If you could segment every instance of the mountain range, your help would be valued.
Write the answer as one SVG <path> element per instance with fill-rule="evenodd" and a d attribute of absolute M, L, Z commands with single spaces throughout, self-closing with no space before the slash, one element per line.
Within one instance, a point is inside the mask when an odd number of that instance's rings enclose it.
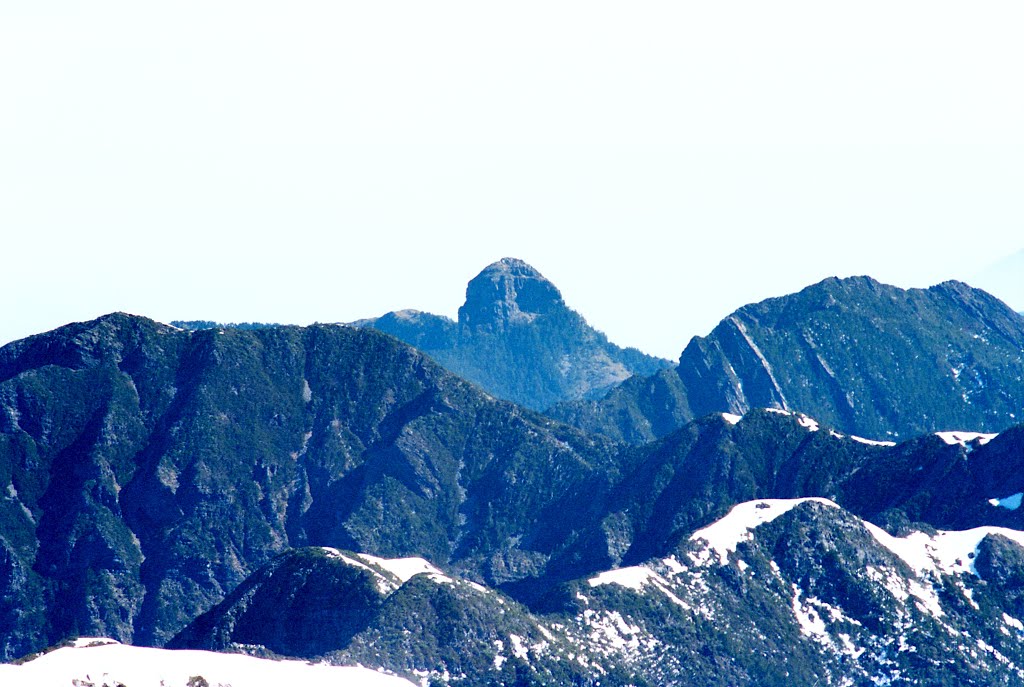
<path fill-rule="evenodd" d="M 718 685 L 1019 684 L 1024 678 L 1024 445 L 1021 318 L 996 299 L 960 283 L 906 291 L 865 279 L 827 280 L 794 295 L 741 308 L 705 338 L 692 340 L 674 369 L 640 371 L 601 399 L 564 401 L 544 415 L 504 399 L 479 379 L 464 380 L 436 352 L 518 361 L 508 389 L 563 369 L 591 366 L 618 351 L 563 304 L 557 290 L 522 261 L 502 260 L 471 281 L 457 327 L 467 332 L 430 349 L 431 315 L 408 316 L 406 335 L 424 346 L 416 349 L 372 324 L 177 328 L 120 312 L 0 347 L 0 653 L 6 662 L 78 637 L 101 637 L 142 646 L 214 650 L 365 666 L 433 685 Z M 563 374 L 547 387 L 578 398 L 606 389 Z M 551 367 L 555 350 L 573 365 Z"/>
<path fill-rule="evenodd" d="M 598 400 L 565 403 L 549 411 L 552 416 L 587 430 L 639 444 L 665 435 L 693 419 L 711 412 L 743 413 L 758 406 L 803 411 L 842 431 L 879 440 L 899 439 L 950 428 L 999 431 L 1024 419 L 1024 317 L 985 292 L 959 282 L 946 282 L 927 289 L 901 289 L 864 277 L 842 279 L 830 278 L 794 294 L 745 306 L 724 319 L 707 337 L 694 337 L 684 349 L 675 368 L 647 376 L 637 375 Z"/>

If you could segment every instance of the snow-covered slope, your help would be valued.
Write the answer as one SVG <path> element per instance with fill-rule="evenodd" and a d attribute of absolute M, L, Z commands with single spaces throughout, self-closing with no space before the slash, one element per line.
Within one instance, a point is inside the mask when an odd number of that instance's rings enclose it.
<path fill-rule="evenodd" d="M 73 646 L 60 648 L 21 665 L 0 665 L 0 683 L 5 687 L 66 687 L 70 685 L 123 685 L 127 687 L 213 687 L 220 685 L 235 687 L 279 687 L 286 685 L 309 687 L 414 687 L 410 681 L 364 668 L 316 665 L 301 661 L 277 661 L 236 654 L 225 654 L 202 651 L 175 651 L 127 646 L 108 639 L 79 639 Z"/>
<path fill-rule="evenodd" d="M 580 610 L 570 623 L 570 643 L 603 656 L 605 661 L 631 665 L 649 680 L 673 681 L 684 675 L 716 675 L 721 666 L 701 666 L 705 656 L 721 651 L 740 658 L 729 678 L 744 684 L 858 685 L 863 684 L 1021 684 L 1024 679 L 1024 600 L 1017 591 L 1024 559 L 1024 532 L 998 527 L 982 527 L 961 531 L 912 531 L 897 537 L 853 515 L 828 499 L 761 499 L 736 505 L 726 516 L 690 535 L 672 555 L 592 576 L 575 589 Z"/>

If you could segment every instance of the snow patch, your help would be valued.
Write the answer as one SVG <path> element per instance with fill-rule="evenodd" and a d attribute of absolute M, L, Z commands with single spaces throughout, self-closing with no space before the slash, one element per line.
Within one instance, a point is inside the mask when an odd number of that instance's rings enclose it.
<path fill-rule="evenodd" d="M 438 584 L 455 585 L 455 580 L 452 578 L 439 572 L 433 573 L 427 573 L 427 578 Z"/>
<path fill-rule="evenodd" d="M 815 420 L 803 414 L 798 414 L 797 416 L 798 424 L 812 432 L 817 432 L 820 428 L 819 423 Z"/>
<path fill-rule="evenodd" d="M 515 657 L 525 661 L 529 658 L 528 650 L 524 643 L 522 638 L 514 634 L 510 634 L 509 637 L 511 645 L 512 653 Z"/>
<path fill-rule="evenodd" d="M 491 592 L 486 587 L 470 580 L 463 580 L 464 583 L 469 585 L 473 589 L 478 592 L 484 594 L 488 594 Z"/>
<path fill-rule="evenodd" d="M 820 614 L 813 609 L 811 603 L 801 603 L 801 589 L 794 583 L 792 586 L 794 593 L 792 605 L 792 609 L 800 627 L 801 634 L 822 643 L 831 643 L 824 621 Z"/>
<path fill-rule="evenodd" d="M 378 590 L 381 594 L 388 594 L 396 589 L 399 585 L 390 579 L 381 574 L 379 570 L 372 567 L 357 557 L 349 556 L 337 549 L 330 547 L 321 547 L 330 557 L 339 559 L 350 565 L 369 571 L 375 577 Z M 357 554 L 358 557 L 363 554 Z"/>
<path fill-rule="evenodd" d="M 389 572 L 400 580 L 402 585 L 417 574 L 427 573 L 443 575 L 442 571 L 437 568 L 424 559 L 416 557 L 389 559 L 381 558 L 360 552 L 358 557 Z"/>
<path fill-rule="evenodd" d="M 917 604 L 920 610 L 929 614 L 937 618 L 943 616 L 943 612 L 937 594 L 932 586 L 926 586 L 916 580 L 911 579 L 907 581 L 909 594 L 917 599 Z"/>
<path fill-rule="evenodd" d="M 393 591 L 416 575 L 425 573 L 438 582 L 455 584 L 453 580 L 443 574 L 443 572 L 424 559 L 416 557 L 391 559 L 386 559 L 363 553 L 349 555 L 337 549 L 330 547 L 321 547 L 329 556 L 339 559 L 350 565 L 364 569 L 372 573 L 376 579 L 378 590 L 383 594 L 387 594 Z M 388 573 L 391 577 L 384 575 L 381 571 Z"/>
<path fill-rule="evenodd" d="M 592 587 L 609 584 L 616 584 L 640 592 L 647 586 L 652 586 L 669 598 L 672 602 L 684 608 L 689 609 L 689 605 L 672 592 L 669 583 L 651 569 L 641 566 L 634 566 L 604 572 L 588 580 L 588 584 Z M 678 566 L 678 561 L 672 561 Z M 670 569 L 675 570 L 671 565 Z"/>
<path fill-rule="evenodd" d="M 671 575 L 678 575 L 687 571 L 688 568 L 673 556 L 662 559 L 662 563 L 669 569 Z"/>
<path fill-rule="evenodd" d="M 902 578 L 892 569 L 881 570 L 872 566 L 866 566 L 865 571 L 868 578 L 886 588 L 893 597 L 902 602 L 907 600 L 909 593 L 904 586 Z"/>
<path fill-rule="evenodd" d="M 875 446 L 883 446 L 887 447 L 896 445 L 895 442 L 887 441 L 880 441 L 872 440 L 864 438 L 857 436 L 851 435 L 850 438 L 852 440 L 863 444 Z"/>
<path fill-rule="evenodd" d="M 587 618 L 587 623 L 592 630 L 589 638 L 595 645 L 608 647 L 604 652 L 607 656 L 614 651 L 635 651 L 641 647 L 640 639 L 641 627 L 627 623 L 620 613 L 616 611 L 612 611 L 600 616 L 593 615 Z"/>
<path fill-rule="evenodd" d="M 756 344 L 750 336 L 742 322 L 736 317 L 729 318 L 751 349 L 761 364 L 773 386 L 782 407 L 785 408 L 789 405 L 785 397 L 779 384 L 774 376 L 772 367 Z"/>
<path fill-rule="evenodd" d="M 842 653 L 847 655 L 856 660 L 865 652 L 865 649 L 856 647 L 852 641 L 850 635 L 843 633 L 837 635 L 842 644 Z"/>
<path fill-rule="evenodd" d="M 957 586 L 960 590 L 962 594 L 972 608 L 977 611 L 980 611 L 980 605 L 974 600 L 973 591 L 964 584 L 962 580 L 957 580 Z"/>
<path fill-rule="evenodd" d="M 921 532 L 915 532 L 903 538 L 894 537 L 875 525 L 865 522 L 865 526 L 877 541 L 903 560 L 918 574 L 933 573 L 940 573 L 957 575 L 967 573 L 978 575 L 973 562 L 979 543 L 988 535 L 997 534 L 1004 536 L 1024 547 L 1024 532 L 1001 527 L 985 526 L 962 531 L 939 531 L 934 537 Z"/>
<path fill-rule="evenodd" d="M 620 568 L 604 572 L 588 580 L 589 586 L 594 587 L 609 584 L 615 584 L 641 592 L 644 586 L 655 573 L 649 569 L 641 566 L 632 566 L 634 567 Z"/>
<path fill-rule="evenodd" d="M 724 420 L 730 424 L 735 425 L 741 421 L 742 416 L 730 413 L 721 413 Z"/>
<path fill-rule="evenodd" d="M 753 540 L 752 530 L 781 516 L 802 503 L 815 502 L 832 507 L 839 508 L 834 502 L 821 498 L 802 498 L 798 499 L 765 499 L 738 504 L 732 508 L 726 516 L 714 523 L 693 533 L 690 537 L 690 541 L 706 541 L 708 551 L 713 552 L 724 566 L 728 561 L 728 554 L 735 551 L 740 542 Z M 707 563 L 707 557 L 692 556 L 697 563 Z"/>

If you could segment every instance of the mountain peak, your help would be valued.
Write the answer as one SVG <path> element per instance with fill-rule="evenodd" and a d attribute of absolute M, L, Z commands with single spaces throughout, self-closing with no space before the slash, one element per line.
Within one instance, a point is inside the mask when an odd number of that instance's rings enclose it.
<path fill-rule="evenodd" d="M 478 276 L 491 273 L 514 274 L 518 274 L 535 277 L 543 279 L 539 271 L 525 261 L 518 258 L 510 257 L 504 257 L 484 268 Z"/>
<path fill-rule="evenodd" d="M 459 310 L 459 324 L 473 327 L 495 327 L 500 329 L 511 323 L 525 324 L 533 321 L 536 317 L 565 309 L 565 305 L 559 290 L 537 270 L 523 260 L 506 257 L 486 267 L 467 286 L 465 303 Z"/>
<path fill-rule="evenodd" d="M 803 289 L 806 292 L 811 292 L 844 293 L 856 290 L 876 290 L 886 286 L 870 276 L 864 275 L 853 275 L 855 276 L 841 277 L 833 276 L 824 279 Z"/>

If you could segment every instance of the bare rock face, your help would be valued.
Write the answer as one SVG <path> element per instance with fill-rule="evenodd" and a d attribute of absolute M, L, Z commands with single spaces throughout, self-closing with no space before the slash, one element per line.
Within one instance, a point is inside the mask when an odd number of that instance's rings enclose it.
<path fill-rule="evenodd" d="M 623 349 L 609 342 L 605 335 L 589 326 L 582 316 L 568 307 L 556 286 L 525 261 L 505 257 L 487 267 L 468 283 L 465 304 L 459 309 L 457 322 L 435 315 L 414 311 L 396 311 L 377 318 L 352 324 L 378 329 L 422 350 L 450 370 L 475 383 L 493 395 L 540 411 L 562 401 L 598 398 L 634 374 L 647 375 L 670 366 L 670 362 L 648 356 L 635 349 Z"/>
<path fill-rule="evenodd" d="M 504 258 L 485 269 L 467 285 L 466 303 L 459 310 L 459 327 L 468 330 L 487 329 L 501 332 L 511 326 L 533 323 L 540 316 L 558 314 L 567 309 L 558 289 L 530 265 L 521 260 L 513 258 Z"/>

